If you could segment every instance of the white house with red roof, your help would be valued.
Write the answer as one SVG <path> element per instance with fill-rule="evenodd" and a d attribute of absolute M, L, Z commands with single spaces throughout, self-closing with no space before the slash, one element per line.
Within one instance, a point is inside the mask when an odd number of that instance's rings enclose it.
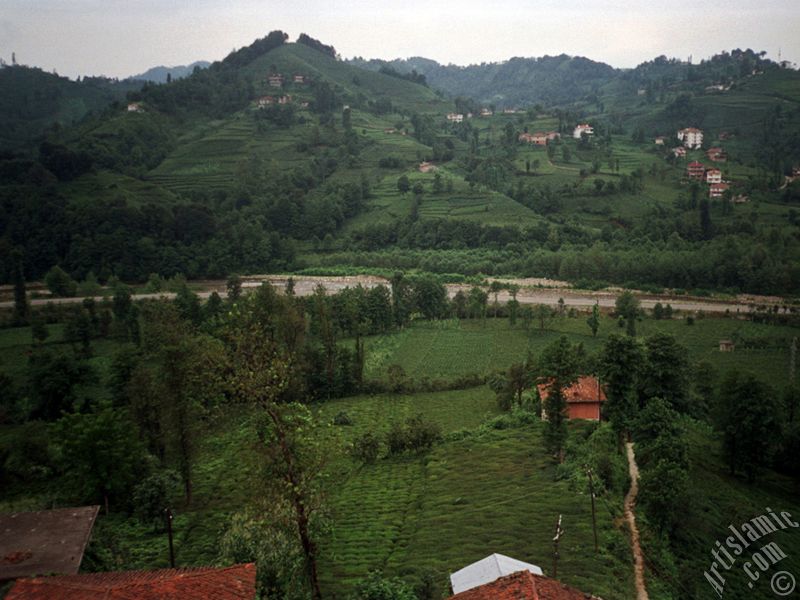
<path fill-rule="evenodd" d="M 703 132 L 699 129 L 690 127 L 682 129 L 677 132 L 677 138 L 682 142 L 685 147 L 692 149 L 697 149 L 702 146 L 703 138 Z"/>
<path fill-rule="evenodd" d="M 718 169 L 713 168 L 705 170 L 705 179 L 706 183 L 711 184 L 715 184 L 722 183 L 722 172 Z"/>
<path fill-rule="evenodd" d="M 576 139 L 580 139 L 584 133 L 587 135 L 594 135 L 593 127 L 591 125 L 584 123 L 585 124 L 580 124 L 576 126 L 573 132 L 573 137 Z"/>
<path fill-rule="evenodd" d="M 724 194 L 730 187 L 728 183 L 720 182 L 722 183 L 716 183 L 711 185 L 709 189 L 709 198 L 722 198 Z"/>

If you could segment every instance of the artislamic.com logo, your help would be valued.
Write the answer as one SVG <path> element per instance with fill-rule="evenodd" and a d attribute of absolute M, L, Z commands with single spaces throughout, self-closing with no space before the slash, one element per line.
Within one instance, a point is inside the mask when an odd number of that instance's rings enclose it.
<path fill-rule="evenodd" d="M 791 514 L 785 511 L 778 513 L 767 507 L 765 514 L 759 515 L 737 527 L 729 525 L 728 529 L 732 534 L 721 542 L 717 540 L 711 554 L 714 559 L 709 569 L 704 572 L 705 577 L 718 596 L 722 598 L 727 574 L 734 566 L 739 558 L 754 544 L 766 536 L 780 530 L 800 527 L 800 523 L 793 520 Z M 752 549 L 745 556 L 740 568 L 749 579 L 748 586 L 750 590 L 775 565 L 787 557 L 777 543 L 769 542 Z M 781 597 L 787 597 L 794 592 L 796 583 L 794 575 L 786 571 L 778 571 L 772 575 L 770 585 L 774 595 Z"/>

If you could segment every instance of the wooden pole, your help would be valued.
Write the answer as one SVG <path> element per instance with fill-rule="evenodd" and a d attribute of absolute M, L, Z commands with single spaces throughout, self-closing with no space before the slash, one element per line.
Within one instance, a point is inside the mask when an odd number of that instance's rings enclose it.
<path fill-rule="evenodd" d="M 559 540 L 564 531 L 561 526 L 562 519 L 562 515 L 560 514 L 556 525 L 555 532 L 553 539 L 554 548 L 553 553 L 553 573 L 552 577 L 557 579 L 557 567 L 559 556 L 558 545 L 559 547 Z"/>
<path fill-rule="evenodd" d="M 592 518 L 594 541 L 595 553 L 598 553 L 598 541 L 596 523 L 596 519 L 595 496 L 593 486 L 593 480 L 592 473 L 591 469 L 587 467 L 587 473 L 589 481 L 591 500 Z"/>
<path fill-rule="evenodd" d="M 173 543 L 173 537 L 172 524 L 173 516 L 171 511 L 168 507 L 165 512 L 167 523 L 167 528 L 169 544 L 169 550 L 170 564 L 171 568 L 175 568 L 174 548 Z"/>

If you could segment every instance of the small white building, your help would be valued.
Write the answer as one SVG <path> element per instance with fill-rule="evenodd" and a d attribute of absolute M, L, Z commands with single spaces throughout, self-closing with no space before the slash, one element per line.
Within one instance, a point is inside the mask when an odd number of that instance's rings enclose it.
<path fill-rule="evenodd" d="M 520 571 L 528 570 L 535 575 L 543 575 L 542 569 L 537 566 L 496 553 L 469 565 L 451 574 L 450 578 L 453 594 L 457 594 L 462 592 L 494 581 L 501 577 Z"/>
<path fill-rule="evenodd" d="M 696 128 L 685 128 L 677 132 L 677 138 L 682 142 L 685 147 L 692 149 L 696 149 L 702 147 L 703 137 L 703 132 Z"/>
<path fill-rule="evenodd" d="M 446 116 L 447 120 L 451 122 L 458 123 L 459 123 L 463 122 L 464 116 L 463 114 L 459 113 L 448 113 Z"/>
<path fill-rule="evenodd" d="M 580 139 L 585 132 L 588 135 L 594 135 L 593 127 L 588 124 L 580 124 L 575 127 L 573 134 L 574 139 Z"/>
<path fill-rule="evenodd" d="M 127 105 L 127 111 L 130 112 L 135 112 L 140 113 L 145 112 L 143 106 L 138 102 L 132 102 Z"/>
<path fill-rule="evenodd" d="M 482 108 L 479 114 L 483 117 L 488 117 L 493 115 L 493 111 L 487 108 Z"/>
<path fill-rule="evenodd" d="M 718 169 L 712 169 L 714 168 L 705 170 L 705 179 L 706 183 L 711 184 L 717 184 L 722 183 L 722 172 Z"/>

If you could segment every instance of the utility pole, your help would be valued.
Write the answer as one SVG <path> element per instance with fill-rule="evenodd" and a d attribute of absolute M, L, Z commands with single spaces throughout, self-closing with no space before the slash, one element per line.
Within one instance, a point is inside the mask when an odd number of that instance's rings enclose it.
<path fill-rule="evenodd" d="M 175 567 L 174 551 L 173 542 L 173 534 L 172 527 L 173 515 L 170 509 L 166 508 L 164 511 L 166 516 L 168 537 L 169 543 L 169 551 L 170 563 L 171 569 Z"/>
<path fill-rule="evenodd" d="M 561 526 L 562 519 L 562 515 L 560 514 L 556 525 L 555 532 L 553 540 L 554 547 L 553 554 L 553 573 L 552 577 L 557 579 L 557 566 L 559 557 L 559 553 L 558 549 L 560 537 L 563 535 L 564 531 Z"/>
<path fill-rule="evenodd" d="M 790 374 L 789 372 L 790 385 L 794 386 L 795 382 L 796 357 L 797 347 L 797 337 L 795 336 L 792 341 L 790 352 Z"/>
<path fill-rule="evenodd" d="M 594 539 L 595 553 L 598 553 L 598 543 L 596 523 L 595 495 L 594 493 L 592 472 L 590 468 L 587 467 L 586 470 L 589 481 L 590 493 L 591 499 L 592 519 Z"/>

